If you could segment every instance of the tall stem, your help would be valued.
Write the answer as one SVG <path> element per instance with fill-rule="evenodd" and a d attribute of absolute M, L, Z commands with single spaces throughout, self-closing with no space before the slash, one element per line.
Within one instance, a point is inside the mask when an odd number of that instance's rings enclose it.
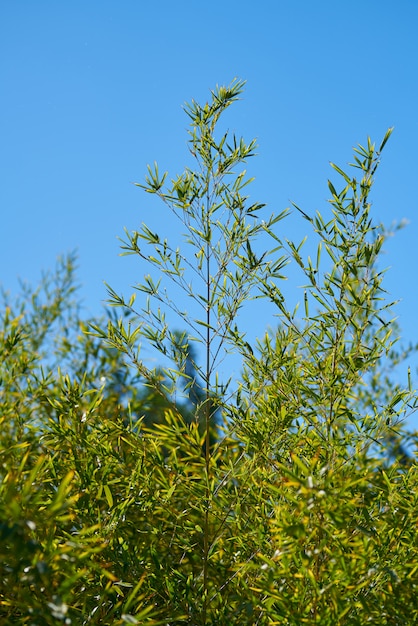
<path fill-rule="evenodd" d="M 210 243 L 208 239 L 206 246 L 206 322 L 207 326 L 206 333 L 206 354 L 205 391 L 205 409 L 204 413 L 205 417 L 205 478 L 206 482 L 205 495 L 204 541 L 203 568 L 203 599 L 202 624 L 206 624 L 207 609 L 208 601 L 208 565 L 209 543 L 209 518 L 210 496 L 210 482 L 209 478 L 210 464 L 210 369 L 211 365 L 210 360 L 210 353 L 211 335 L 210 328 L 211 314 L 210 301 L 211 297 L 210 262 Z M 206 215 L 209 222 L 209 210 Z"/>

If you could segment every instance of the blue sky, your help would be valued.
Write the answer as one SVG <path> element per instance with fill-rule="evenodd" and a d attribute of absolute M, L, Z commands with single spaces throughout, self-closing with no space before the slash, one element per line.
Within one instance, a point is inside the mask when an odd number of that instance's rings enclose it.
<path fill-rule="evenodd" d="M 378 143 L 390 125 L 396 128 L 384 152 L 373 195 L 375 221 L 409 220 L 410 224 L 386 245 L 387 287 L 393 299 L 402 299 L 397 311 L 405 340 L 417 342 L 416 305 L 418 202 L 416 191 L 418 130 L 417 104 L 418 96 L 418 5 L 415 0 L 353 0 L 349 2 L 269 1 L 156 2 L 91 0 L 85 1 L 3 0 L 0 7 L 0 154 L 1 182 L 0 281 L 4 287 L 16 292 L 18 276 L 36 284 L 43 269 L 53 268 L 57 255 L 78 249 L 80 292 L 87 314 L 100 314 L 106 295 L 103 280 L 128 295 L 132 283 L 141 280 L 146 269 L 131 259 L 120 258 L 117 237 L 145 222 L 154 228 L 165 223 L 164 208 L 152 203 L 132 182 L 143 180 L 147 162 L 159 161 L 161 169 L 180 174 L 187 159 L 185 101 L 206 99 L 210 89 L 238 77 L 248 81 L 243 100 L 227 113 L 230 129 L 247 139 L 258 138 L 258 157 L 249 161 L 248 172 L 257 178 L 251 190 L 252 199 L 268 203 L 268 212 L 281 211 L 293 200 L 307 212 L 327 211 L 329 160 L 345 167 L 357 142 L 364 143 L 369 135 Z M 280 226 L 283 235 L 299 240 L 306 234 L 306 222 L 292 218 Z M 255 314 L 261 331 L 274 321 L 266 309 Z"/>

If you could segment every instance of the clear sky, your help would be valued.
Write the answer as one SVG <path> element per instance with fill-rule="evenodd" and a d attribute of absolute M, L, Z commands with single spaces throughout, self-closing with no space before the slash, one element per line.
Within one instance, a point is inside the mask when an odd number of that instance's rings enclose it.
<path fill-rule="evenodd" d="M 0 212 L 0 282 L 13 292 L 17 290 L 17 276 L 36 284 L 43 269 L 53 268 L 57 255 L 78 249 L 81 295 L 88 314 L 100 314 L 106 295 L 103 280 L 127 295 L 131 284 L 142 279 L 145 269 L 130 258 L 120 258 L 117 237 L 145 222 L 154 227 L 164 222 L 164 208 L 155 206 L 132 182 L 143 180 L 147 163 L 157 160 L 163 170 L 180 174 L 187 159 L 185 101 L 205 101 L 211 88 L 237 77 L 248 80 L 243 100 L 228 112 L 231 130 L 247 139 L 258 138 L 258 158 L 250 160 L 247 171 L 257 179 L 251 190 L 252 199 L 268 203 L 268 212 L 281 211 L 293 200 L 307 212 L 327 211 L 329 160 L 344 167 L 351 158 L 352 147 L 370 137 L 378 143 L 390 125 L 396 128 L 385 150 L 373 193 L 373 213 L 377 221 L 391 222 L 405 218 L 411 223 L 386 245 L 388 273 L 386 285 L 393 299 L 402 299 L 397 311 L 405 340 L 417 342 L 418 199 L 416 194 L 418 130 L 418 3 L 414 0 L 353 0 L 348 1 L 276 0 L 171 1 L 47 0 L 2 0 L 0 7 Z M 280 226 L 285 237 L 301 240 L 308 223 L 292 218 Z M 257 313 L 260 332 L 275 321 Z"/>

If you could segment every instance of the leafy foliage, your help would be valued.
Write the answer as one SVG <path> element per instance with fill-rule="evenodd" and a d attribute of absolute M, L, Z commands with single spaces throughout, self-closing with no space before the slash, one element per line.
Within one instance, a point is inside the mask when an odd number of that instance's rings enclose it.
<path fill-rule="evenodd" d="M 255 145 L 217 129 L 224 111 L 239 98 L 245 84 L 235 80 L 230 86 L 215 88 L 208 103 L 187 105 L 191 166 L 171 181 L 153 165 L 141 188 L 159 198 L 184 227 L 182 244 L 161 238 L 146 225 L 126 236 L 121 248 L 149 265 L 150 271 L 127 300 L 110 287 L 107 320 L 82 320 L 75 298 L 74 255 L 60 261 L 55 274 L 45 276 L 38 290 L 24 288 L 22 297 L 12 302 L 6 294 L 1 318 L 0 551 L 0 615 L 5 623 L 40 624 L 301 624 L 342 625 L 415 623 L 417 619 L 417 462 L 402 447 L 406 436 L 414 446 L 417 436 L 402 432 L 402 422 L 418 405 L 411 377 L 404 389 L 391 375 L 395 365 L 410 352 L 396 352 L 398 331 L 385 288 L 379 258 L 388 232 L 372 220 L 370 193 L 389 130 L 378 149 L 370 142 L 356 148 L 350 174 L 333 164 L 342 186 L 329 182 L 331 215 L 309 215 L 295 206 L 318 242 L 314 261 L 304 253 L 304 243 L 289 242 L 278 230 L 288 212 L 260 220 L 263 204 L 248 202 L 245 164 L 254 153 Z M 238 311 L 252 298 L 267 298 L 277 311 L 277 327 L 251 346 L 239 324 Z M 289 262 L 299 269 L 305 280 L 299 308 L 289 310 L 280 286 Z M 220 365 L 232 350 L 243 358 L 240 380 L 220 380 Z M 151 369 L 140 354 L 144 342 L 160 355 L 159 365 Z"/>

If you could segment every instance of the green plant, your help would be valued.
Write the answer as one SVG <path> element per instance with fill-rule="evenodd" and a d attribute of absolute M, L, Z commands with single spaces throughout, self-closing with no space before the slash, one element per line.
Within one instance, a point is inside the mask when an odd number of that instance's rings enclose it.
<path fill-rule="evenodd" d="M 256 147 L 222 131 L 224 113 L 239 97 L 245 84 L 236 80 L 228 87 L 215 88 L 208 103 L 187 105 L 191 166 L 170 182 L 153 166 L 141 188 L 160 199 L 182 226 L 184 240 L 174 243 L 144 225 L 121 242 L 124 253 L 136 255 L 152 268 L 127 301 L 109 286 L 110 310 L 106 320 L 81 320 L 75 297 L 74 256 L 59 263 L 56 273 L 45 276 L 38 290 L 25 289 L 23 299 L 4 301 L 0 332 L 3 359 L 0 368 L 0 616 L 4 623 L 41 624 L 170 624 L 343 625 L 416 623 L 417 477 L 414 457 L 400 448 L 406 435 L 415 447 L 417 435 L 402 431 L 402 422 L 418 403 L 411 375 L 404 388 L 395 381 L 392 370 L 410 351 L 397 350 L 398 330 L 384 286 L 380 257 L 388 232 L 373 221 L 369 196 L 388 132 L 378 150 L 371 142 L 356 148 L 351 174 L 333 166 L 343 186 L 329 182 L 331 214 L 310 216 L 296 207 L 318 244 L 312 261 L 302 246 L 281 236 L 287 211 L 262 220 L 263 204 L 249 202 L 244 166 Z M 250 299 L 267 298 L 275 309 L 278 326 L 250 346 L 238 314 Z M 280 287 L 291 262 L 305 277 L 300 307 L 289 309 Z M 239 380 L 221 380 L 221 366 L 232 350 L 243 358 Z M 145 343 L 159 354 L 155 367 L 149 367 L 139 348 Z"/>
<path fill-rule="evenodd" d="M 128 302 L 109 287 L 110 303 L 130 315 L 130 323 L 109 324 L 106 334 L 96 327 L 95 332 L 129 357 L 158 392 L 172 394 L 185 374 L 184 340 L 179 342 L 168 321 L 174 312 L 189 341 L 202 345 L 204 367 L 194 366 L 204 382 L 205 396 L 196 410 L 196 428 L 186 426 L 177 412 L 171 412 L 158 431 L 144 430 L 148 446 L 161 452 L 152 458 L 163 504 L 152 506 L 159 530 L 152 592 L 162 598 L 168 620 L 175 622 L 178 610 L 193 624 L 224 623 L 356 623 L 385 606 L 388 565 L 367 574 L 373 554 L 376 560 L 380 541 L 365 541 L 362 533 L 379 538 L 386 522 L 380 478 L 386 463 L 387 442 L 416 403 L 416 391 L 378 382 L 388 360 L 395 363 L 393 332 L 397 331 L 382 284 L 384 273 L 376 264 L 387 233 L 371 221 L 369 197 L 381 152 L 392 131 L 387 132 L 378 151 L 372 143 L 356 148 L 353 167 L 361 173 L 352 177 L 333 164 L 344 185 L 340 192 L 330 181 L 332 215 L 329 219 L 300 212 L 319 239 L 315 262 L 303 258 L 302 245 L 288 241 L 276 232 L 287 211 L 261 222 L 258 217 L 263 205 L 249 202 L 243 191 L 249 183 L 242 164 L 254 154 L 255 145 L 217 131 L 221 115 L 239 96 L 244 84 L 239 81 L 213 91 L 211 101 L 202 106 L 194 102 L 185 109 L 190 119 L 189 146 L 195 165 L 166 185 L 167 174 L 160 175 L 157 165 L 149 168 L 143 190 L 157 196 L 183 224 L 185 239 L 182 248 L 144 226 L 128 235 L 122 246 L 124 254 L 135 254 L 154 268 L 158 275 L 147 275 Z M 278 327 L 252 348 L 237 324 L 237 313 L 247 300 L 254 297 L 266 297 L 277 307 Z M 287 262 L 293 261 L 305 275 L 304 312 L 289 311 L 279 285 Z M 145 339 L 175 365 L 165 370 L 163 389 L 155 370 L 146 369 L 136 348 L 138 338 Z M 238 385 L 218 380 L 218 365 L 228 350 L 237 350 L 243 357 L 243 376 Z M 225 419 L 214 450 L 208 442 L 213 402 Z M 185 301 L 196 303 L 186 311 L 168 293 L 167 280 L 183 291 Z M 196 457 L 198 425 L 202 420 L 205 428 L 205 458 Z M 406 593 L 410 608 L 414 591 L 412 564 L 408 561 Z M 274 248 L 257 254 L 255 239 L 270 237 Z M 400 502 L 405 497 L 395 464 L 389 483 L 395 481 Z M 324 554 L 325 545 L 336 536 L 337 558 Z M 167 559 L 177 548 L 178 556 L 167 570 Z M 134 306 L 138 291 L 144 297 L 139 309 Z"/>
<path fill-rule="evenodd" d="M 75 298 L 74 255 L 58 261 L 56 272 L 44 275 L 38 288 L 33 290 L 26 284 L 20 297 L 12 298 L 6 293 L 0 319 L 0 346 L 2 357 L 0 369 L 0 623 L 56 624 L 58 620 L 67 623 L 128 623 L 133 610 L 138 620 L 147 620 L 153 611 L 151 606 L 141 607 L 141 578 L 131 583 L 116 575 L 124 568 L 121 562 L 119 569 L 107 558 L 109 542 L 106 536 L 109 503 L 113 501 L 109 485 L 113 485 L 125 495 L 130 476 L 142 454 L 139 438 L 129 426 L 129 407 L 123 401 L 128 389 L 134 407 L 142 402 L 133 392 L 136 383 L 118 354 L 102 347 L 82 331 L 86 322 L 81 322 Z M 150 403 L 143 392 L 144 400 L 151 411 Z"/>

